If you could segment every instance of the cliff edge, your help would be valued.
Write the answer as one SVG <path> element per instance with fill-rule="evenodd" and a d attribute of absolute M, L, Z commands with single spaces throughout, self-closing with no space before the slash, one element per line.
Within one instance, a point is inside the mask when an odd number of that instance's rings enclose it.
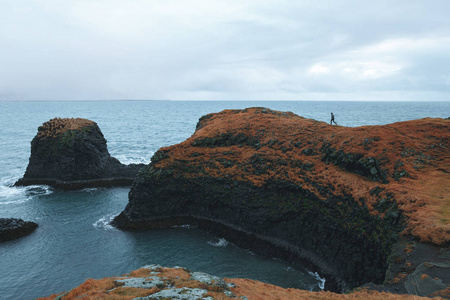
<path fill-rule="evenodd" d="M 27 185 L 44 184 L 63 189 L 75 189 L 91 187 L 131 185 L 138 171 L 145 164 L 137 164 L 123 165 L 115 158 L 110 155 L 107 149 L 107 142 L 97 124 L 90 120 L 79 118 L 55 118 L 46 122 L 38 128 L 38 132 L 31 142 L 31 154 L 27 168 L 23 177 L 15 185 Z"/>
<path fill-rule="evenodd" d="M 449 120 L 428 118 L 379 126 L 365 126 L 354 128 L 335 126 L 298 116 L 292 113 L 275 111 L 265 108 L 249 108 L 242 110 L 228 110 L 204 116 L 199 120 L 195 133 L 183 143 L 160 149 L 153 157 L 151 163 L 140 171 L 131 189 L 127 207 L 112 223 L 119 228 L 132 230 L 164 227 L 189 223 L 217 233 L 238 244 L 269 255 L 309 264 L 327 278 L 327 288 L 336 291 L 344 291 L 369 282 L 376 284 L 404 282 L 417 267 L 406 259 L 399 265 L 393 264 L 393 249 L 400 245 L 396 258 L 409 247 L 420 249 L 423 242 L 438 250 L 447 251 L 450 240 L 450 190 Z M 406 274 L 397 281 L 399 273 Z"/>
<path fill-rule="evenodd" d="M 77 287 L 67 292 L 43 298 L 37 300 L 95 299 L 184 299 L 210 300 L 217 299 L 257 300 L 302 299 L 339 299 L 343 300 L 358 299 L 399 299 L 410 300 L 428 299 L 420 297 L 407 295 L 397 295 L 384 292 L 370 291 L 363 289 L 347 294 L 337 294 L 329 292 L 313 292 L 289 288 L 285 289 L 280 287 L 261 282 L 248 279 L 236 279 L 222 278 L 199 272 L 193 272 L 181 267 L 169 268 L 164 268 L 158 265 L 149 265 L 122 276 L 99 279 L 89 279 Z"/>

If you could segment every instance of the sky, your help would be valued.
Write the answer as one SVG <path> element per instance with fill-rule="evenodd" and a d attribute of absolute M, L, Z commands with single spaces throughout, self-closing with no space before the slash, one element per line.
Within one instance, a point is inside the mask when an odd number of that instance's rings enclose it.
<path fill-rule="evenodd" d="M 187 0 L 0 0 L 0 100 L 106 100 L 129 99 L 154 100 L 391 100 L 450 101 L 450 0 L 442 0 Z"/>

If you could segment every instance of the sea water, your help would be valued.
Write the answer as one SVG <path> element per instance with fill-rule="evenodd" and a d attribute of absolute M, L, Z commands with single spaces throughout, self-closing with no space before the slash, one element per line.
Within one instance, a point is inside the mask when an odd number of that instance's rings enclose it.
<path fill-rule="evenodd" d="M 437 117 L 446 118 L 450 116 L 450 102 L 307 102 L 220 101 L 202 102 L 166 101 L 89 101 L 85 102 L 0 102 L 0 217 L 13 217 L 36 222 L 39 226 L 35 232 L 20 239 L 0 244 L 0 294 L 2 299 L 30 299 L 70 290 L 87 279 L 120 275 L 148 264 L 158 264 L 169 267 L 180 266 L 222 277 L 250 278 L 281 286 L 312 290 L 323 288 L 323 281 L 319 275 L 306 269 L 294 268 L 290 263 L 270 258 L 264 258 L 230 243 L 222 237 L 213 235 L 189 226 L 138 232 L 125 232 L 113 228 L 109 222 L 126 207 L 129 188 L 90 189 L 62 192 L 45 186 L 15 187 L 10 186 L 24 174 L 30 154 L 30 143 L 40 125 L 53 117 L 80 117 L 96 121 L 107 140 L 109 152 L 123 163 L 149 163 L 152 155 L 160 148 L 181 142 L 193 134 L 197 121 L 202 115 L 223 110 L 260 106 L 282 111 L 291 111 L 304 117 L 328 122 L 333 111 L 337 124 L 345 126 L 377 125 L 426 117 Z"/>

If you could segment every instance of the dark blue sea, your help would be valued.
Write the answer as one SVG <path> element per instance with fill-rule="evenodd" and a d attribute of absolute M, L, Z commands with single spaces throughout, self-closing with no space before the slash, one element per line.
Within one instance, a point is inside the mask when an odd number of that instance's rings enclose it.
<path fill-rule="evenodd" d="M 127 205 L 128 188 L 93 189 L 65 192 L 54 190 L 46 186 L 16 187 L 10 186 L 24 174 L 30 154 L 30 143 L 40 125 L 53 117 L 80 117 L 96 121 L 107 140 L 110 153 L 124 163 L 149 163 L 152 156 L 160 147 L 172 145 L 183 141 L 193 134 L 197 121 L 202 115 L 223 110 L 260 106 L 282 111 L 290 111 L 305 117 L 328 122 L 333 111 L 337 124 L 346 126 L 377 125 L 428 117 L 450 117 L 450 102 L 365 102 L 225 101 L 204 102 L 166 101 L 89 101 L 85 102 L 0 102 L 0 217 L 14 217 L 38 223 L 39 227 L 34 233 L 20 239 L 0 244 L 0 299 L 30 299 L 70 290 L 89 278 L 99 278 L 124 274 L 145 265 L 158 264 L 169 267 L 181 266 L 223 277 L 250 278 L 282 286 L 313 290 L 319 289 L 323 283 L 319 276 L 304 269 L 294 268 L 290 263 L 270 258 L 263 258 L 245 249 L 241 249 L 219 236 L 215 236 L 194 228 L 186 227 L 139 232 L 123 232 L 110 226 L 109 221 Z"/>

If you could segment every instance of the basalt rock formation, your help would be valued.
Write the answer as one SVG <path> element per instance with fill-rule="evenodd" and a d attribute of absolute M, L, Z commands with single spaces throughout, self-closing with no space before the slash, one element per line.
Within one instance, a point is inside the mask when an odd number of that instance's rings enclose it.
<path fill-rule="evenodd" d="M 87 119 L 75 118 L 55 118 L 46 122 L 38 128 L 38 132 L 31 143 L 31 154 L 28 166 L 24 175 L 16 184 L 20 186 L 44 184 L 63 189 L 75 189 L 93 187 L 131 185 L 137 173 L 144 164 L 136 164 L 124 165 L 109 154 L 106 140 L 96 123 Z"/>
<path fill-rule="evenodd" d="M 433 243 L 437 249 L 448 250 L 450 239 L 450 191 L 449 120 L 428 118 L 379 126 L 348 128 L 304 118 L 289 112 L 279 112 L 264 108 L 251 108 L 242 110 L 228 110 L 204 116 L 199 120 L 195 133 L 183 143 L 157 150 L 149 165 L 141 169 L 131 189 L 127 207 L 112 223 L 119 228 L 133 230 L 165 227 L 189 223 L 214 232 L 238 244 L 256 251 L 307 265 L 327 278 L 326 288 L 336 291 L 343 291 L 371 282 L 380 290 L 380 284 L 392 284 L 402 292 L 407 278 L 420 263 L 420 250 L 416 261 L 408 261 L 409 253 L 421 248 L 421 242 Z"/>
<path fill-rule="evenodd" d="M 38 226 L 35 222 L 26 222 L 20 219 L 12 218 L 0 218 L 0 243 L 19 238 L 23 236 L 27 235 L 34 231 Z"/>

